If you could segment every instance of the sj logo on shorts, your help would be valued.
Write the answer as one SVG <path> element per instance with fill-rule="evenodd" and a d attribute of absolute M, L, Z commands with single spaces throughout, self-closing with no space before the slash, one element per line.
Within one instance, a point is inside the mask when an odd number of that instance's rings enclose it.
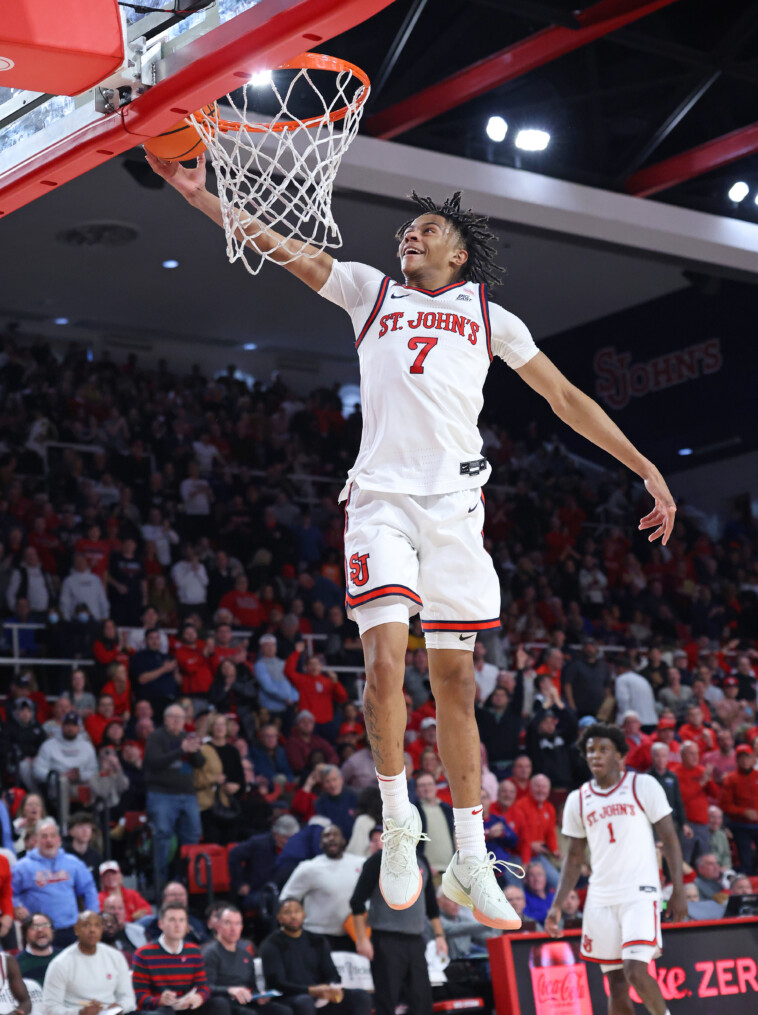
<path fill-rule="evenodd" d="M 584 934 L 582 944 L 582 950 L 586 953 L 592 953 L 592 939 L 585 935 Z"/>
<path fill-rule="evenodd" d="M 360 587 L 365 585 L 368 580 L 369 576 L 367 561 L 371 555 L 368 553 L 361 555 L 354 553 L 349 560 L 350 572 L 350 580 L 353 585 Z"/>

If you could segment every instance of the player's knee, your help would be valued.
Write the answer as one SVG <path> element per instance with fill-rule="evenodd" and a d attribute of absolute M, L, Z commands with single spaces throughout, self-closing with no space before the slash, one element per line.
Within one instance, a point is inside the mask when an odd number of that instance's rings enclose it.
<path fill-rule="evenodd" d="M 624 960 L 623 969 L 625 978 L 628 984 L 636 989 L 643 985 L 650 978 L 645 964 L 636 960 Z"/>
<path fill-rule="evenodd" d="M 468 667 L 458 669 L 450 668 L 435 673 L 432 678 L 432 688 L 436 699 L 442 698 L 453 699 L 460 705 L 466 705 L 474 702 L 476 693 L 476 684 L 473 671 Z"/>
<path fill-rule="evenodd" d="M 404 667 L 388 653 L 379 652 L 367 661 L 365 693 L 371 694 L 382 695 L 402 687 L 404 676 Z"/>

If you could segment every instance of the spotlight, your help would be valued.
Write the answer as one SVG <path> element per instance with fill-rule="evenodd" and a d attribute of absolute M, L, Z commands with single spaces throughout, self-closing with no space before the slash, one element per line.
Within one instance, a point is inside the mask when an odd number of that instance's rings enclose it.
<path fill-rule="evenodd" d="M 689 456 L 693 454 L 693 448 L 682 448 L 677 451 L 679 456 Z"/>
<path fill-rule="evenodd" d="M 253 74 L 249 82 L 250 85 L 254 87 L 262 87 L 271 84 L 272 80 L 272 72 L 269 70 L 263 70 Z"/>
<path fill-rule="evenodd" d="M 174 259 L 168 259 L 162 262 L 162 266 L 166 269 L 173 269 L 178 268 L 179 264 L 178 260 Z"/>
<path fill-rule="evenodd" d="M 550 133 L 539 129 L 526 129 L 519 131 L 515 142 L 517 147 L 523 150 L 530 151 L 541 151 L 547 148 L 550 141 Z"/>
<path fill-rule="evenodd" d="M 748 194 L 749 192 L 749 187 L 747 183 L 743 181 L 738 181 L 732 185 L 728 192 L 728 196 L 731 201 L 737 204 L 741 203 Z"/>
<path fill-rule="evenodd" d="M 243 344 L 243 349 L 246 351 L 255 351 L 257 348 L 257 344 L 252 342 Z"/>
<path fill-rule="evenodd" d="M 506 137 L 508 126 L 505 120 L 499 116 L 493 116 L 489 118 L 486 127 L 486 132 L 490 139 L 495 142 L 502 142 Z"/>
<path fill-rule="evenodd" d="M 64 326 L 69 324 L 69 319 L 65 317 L 58 317 L 54 319 L 54 323 L 60 326 Z"/>

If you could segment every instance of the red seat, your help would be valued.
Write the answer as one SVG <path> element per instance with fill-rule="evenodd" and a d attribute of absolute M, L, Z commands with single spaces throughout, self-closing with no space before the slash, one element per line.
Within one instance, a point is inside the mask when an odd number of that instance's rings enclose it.
<path fill-rule="evenodd" d="M 753 892 L 758 893 L 758 876 L 750 876 L 750 880 Z"/>
<path fill-rule="evenodd" d="M 188 889 L 190 894 L 207 894 L 209 889 L 208 878 L 208 867 L 210 863 L 210 884 L 214 892 L 221 893 L 228 892 L 230 887 L 227 847 L 212 843 L 202 843 L 181 846 L 181 855 L 188 863 Z"/>

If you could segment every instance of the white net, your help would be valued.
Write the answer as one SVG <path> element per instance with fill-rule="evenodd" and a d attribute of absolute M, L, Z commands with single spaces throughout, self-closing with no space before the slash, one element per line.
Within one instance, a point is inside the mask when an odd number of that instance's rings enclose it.
<path fill-rule="evenodd" d="M 226 120 L 218 110 L 214 116 L 193 115 L 192 120 L 205 142 L 216 176 L 230 263 L 240 259 L 251 274 L 257 274 L 266 258 L 282 264 L 301 256 L 316 257 L 323 249 L 341 247 L 342 238 L 331 208 L 334 181 L 343 155 L 357 133 L 370 84 L 360 69 L 314 54 L 306 54 L 273 74 L 267 85 L 269 96 L 261 96 L 260 88 L 244 87 L 241 93 L 225 97 L 231 109 Z M 270 119 L 264 119 L 251 102 L 278 109 Z M 299 65 L 307 60 L 314 61 L 309 67 Z"/>

